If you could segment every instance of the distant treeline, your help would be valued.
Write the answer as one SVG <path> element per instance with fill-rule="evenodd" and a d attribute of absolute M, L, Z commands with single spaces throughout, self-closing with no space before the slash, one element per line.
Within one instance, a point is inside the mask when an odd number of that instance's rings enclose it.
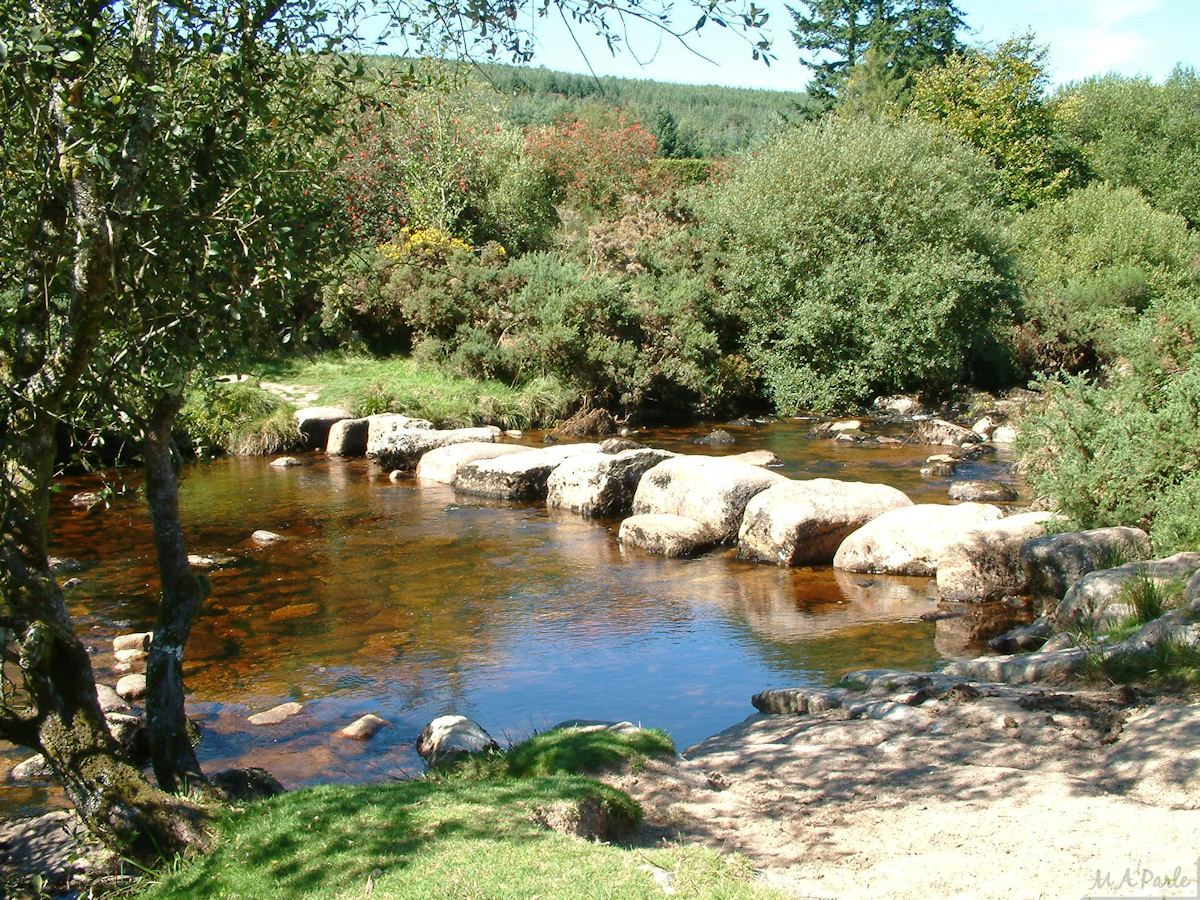
<path fill-rule="evenodd" d="M 562 116 L 577 116 L 590 104 L 599 103 L 622 109 L 631 121 L 641 122 L 657 139 L 661 156 L 669 158 L 711 158 L 731 155 L 795 123 L 816 117 L 821 110 L 808 94 L 705 85 L 675 84 L 648 80 L 567 73 L 545 69 L 492 64 L 471 66 L 476 76 L 510 99 L 505 115 L 517 127 L 546 125 Z"/>

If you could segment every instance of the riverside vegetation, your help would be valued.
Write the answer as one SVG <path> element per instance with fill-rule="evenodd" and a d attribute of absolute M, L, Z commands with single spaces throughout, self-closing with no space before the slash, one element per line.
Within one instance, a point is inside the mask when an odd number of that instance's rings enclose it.
<path fill-rule="evenodd" d="M 1200 375 L 1199 165 L 1200 81 L 1184 68 L 1162 84 L 1110 76 L 1048 92 L 1040 50 L 1031 38 L 922 56 L 902 71 L 875 56 L 848 60 L 845 79 L 781 112 L 778 97 L 735 137 L 722 117 L 688 119 L 685 131 L 669 108 L 619 109 L 597 99 L 563 105 L 552 89 L 526 94 L 516 79 L 490 87 L 436 63 L 401 73 L 395 61 L 324 55 L 349 36 L 319 8 L 265 5 L 246 21 L 195 9 L 161 22 L 150 5 L 98 6 L 82 22 L 42 5 L 32 26 L 22 4 L 0 3 L 2 93 L 16 118 L 5 133 L 0 328 L 4 382 L 3 649 L 21 684 L 5 681 L 0 734 L 43 750 L 91 829 L 139 860 L 209 845 L 207 826 L 220 799 L 198 767 L 184 725 L 180 660 L 192 618 L 210 587 L 187 567 L 172 467 L 172 429 L 196 446 L 248 452 L 286 448 L 294 438 L 287 401 L 260 389 L 265 381 L 311 382 L 322 400 L 348 402 L 355 412 L 401 411 L 449 423 L 546 424 L 580 407 L 604 407 L 621 416 L 702 416 L 761 406 L 781 415 L 852 410 L 881 394 L 912 391 L 939 400 L 964 383 L 997 388 L 1033 381 L 1044 401 L 1023 421 L 1019 448 L 1032 485 L 1065 515 L 1063 526 L 1144 525 L 1160 554 L 1196 546 Z M 146 465 L 165 598 L 150 663 L 150 725 L 157 790 L 120 757 L 99 714 L 89 666 L 44 553 L 55 431 L 65 422 L 86 436 L 109 432 L 133 442 Z M 509 49 L 524 49 L 501 8 L 475 11 Z M 278 855 L 283 838 L 268 825 L 261 833 L 265 853 Z M 228 371 L 250 372 L 250 382 L 214 383 Z M 221 853 L 236 854 L 237 839 L 227 832 Z"/>

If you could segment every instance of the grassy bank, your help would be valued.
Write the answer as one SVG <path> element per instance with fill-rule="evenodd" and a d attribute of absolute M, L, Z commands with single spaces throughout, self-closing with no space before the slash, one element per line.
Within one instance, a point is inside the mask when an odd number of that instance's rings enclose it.
<path fill-rule="evenodd" d="M 215 852 L 170 870 L 138 895 L 146 900 L 226 898 L 234 897 L 331 898 L 370 895 L 374 898 L 496 898 L 651 898 L 663 896 L 665 883 L 683 898 L 772 898 L 779 895 L 755 886 L 747 861 L 696 848 L 674 847 L 650 850 L 584 840 L 551 830 L 545 821 L 570 817 L 572 809 L 601 806 L 614 829 L 633 835 L 642 812 L 627 795 L 565 769 L 625 760 L 635 765 L 647 755 L 670 751 L 670 740 L 656 731 L 629 737 L 568 731 L 544 734 L 504 755 L 478 761 L 462 769 L 409 782 L 360 787 L 324 787 L 294 792 L 226 814 L 219 824 L 219 843 Z"/>
<path fill-rule="evenodd" d="M 440 428 L 490 423 L 504 428 L 547 427 L 566 415 L 578 401 L 574 393 L 552 379 L 539 378 L 519 386 L 455 375 L 434 364 L 406 357 L 378 357 L 340 352 L 257 362 L 247 367 L 246 380 L 236 384 L 214 383 L 193 390 L 180 422 L 192 445 L 205 452 L 220 450 L 237 454 L 279 453 L 294 446 L 299 437 L 291 414 L 302 405 L 338 406 L 355 415 L 396 412 L 431 420 Z"/>

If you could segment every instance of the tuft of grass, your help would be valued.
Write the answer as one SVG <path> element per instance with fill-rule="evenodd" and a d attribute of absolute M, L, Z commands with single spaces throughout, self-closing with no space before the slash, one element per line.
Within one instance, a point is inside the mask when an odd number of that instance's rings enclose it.
<path fill-rule="evenodd" d="M 302 441 L 293 416 L 295 407 L 262 390 L 257 383 L 245 382 L 231 384 L 218 382 L 192 392 L 178 418 L 178 424 L 185 432 L 194 449 L 202 455 L 222 451 L 239 455 L 258 455 L 276 453 L 296 448 Z"/>
<path fill-rule="evenodd" d="M 264 379 L 313 385 L 319 388 L 318 404 L 339 406 L 356 415 L 396 412 L 430 420 L 440 427 L 454 427 L 477 424 L 492 424 L 506 428 L 544 427 L 563 417 L 579 403 L 577 394 L 552 378 L 538 378 L 516 386 L 497 381 L 467 378 L 447 371 L 435 362 L 411 357 L 376 357 L 360 353 L 338 352 L 303 358 L 297 357 L 261 362 L 253 367 L 254 373 Z"/>
<path fill-rule="evenodd" d="M 1194 690 L 1200 687 L 1200 647 L 1171 641 L 1167 641 L 1137 653 L 1120 655 L 1090 654 L 1078 672 L 1085 679 L 1121 684 L 1149 684 L 1163 688 Z"/>
<path fill-rule="evenodd" d="M 542 823 L 541 812 L 563 802 L 602 802 L 617 816 L 636 806 L 626 795 L 581 777 L 564 775 L 484 779 L 463 772 L 407 782 L 361 787 L 327 786 L 293 792 L 225 814 L 219 821 L 216 850 L 165 873 L 138 895 L 146 900 L 213 900 L 237 897 L 319 900 L 372 894 L 373 900 L 425 900 L 429 898 L 511 900 L 530 898 L 611 898 L 615 900 L 648 900 L 663 895 L 652 870 L 666 871 L 679 898 L 781 899 L 782 895 L 753 884 L 748 864 L 697 848 L 632 850 L 581 840 L 550 831 Z"/>
<path fill-rule="evenodd" d="M 512 748 L 504 757 L 508 772 L 516 777 L 590 773 L 613 769 L 626 760 L 636 764 L 648 757 L 665 757 L 675 755 L 675 746 L 669 735 L 657 729 L 643 729 L 628 735 L 606 731 L 585 731 L 566 727 L 539 734 Z"/>

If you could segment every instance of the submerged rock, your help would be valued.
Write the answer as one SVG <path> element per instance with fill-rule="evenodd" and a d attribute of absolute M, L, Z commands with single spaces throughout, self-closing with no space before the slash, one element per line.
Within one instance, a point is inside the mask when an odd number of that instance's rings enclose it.
<path fill-rule="evenodd" d="M 455 491 L 468 495 L 511 500 L 528 500 L 545 499 L 548 489 L 548 480 L 552 472 L 571 457 L 599 454 L 599 445 L 592 443 L 579 444 L 564 444 L 538 449 L 527 449 L 522 452 L 468 464 L 461 468 L 453 483 Z"/>
<path fill-rule="evenodd" d="M 417 740 L 416 747 L 418 753 L 430 768 L 454 764 L 476 754 L 500 751 L 499 745 L 480 725 L 461 715 L 445 715 L 432 720 L 423 730 Z"/>
<path fill-rule="evenodd" d="M 576 456 L 566 460 L 551 473 L 547 481 L 547 508 L 567 511 L 586 517 L 624 516 L 630 511 L 636 489 L 644 473 L 675 454 L 647 448 L 627 450 L 616 454 L 600 453 Z"/>
<path fill-rule="evenodd" d="M 693 556 L 706 550 L 718 543 L 711 531 L 692 518 L 670 514 L 638 514 L 625 519 L 621 524 L 618 535 L 619 542 L 625 545 L 637 547 L 655 554 L 677 558 Z"/>
<path fill-rule="evenodd" d="M 373 459 L 386 471 L 400 470 L 412 471 L 425 454 L 435 449 L 461 443 L 491 443 L 495 441 L 495 434 L 489 428 L 466 428 L 443 430 L 405 427 L 390 431 L 376 442 L 373 435 L 367 455 Z"/>
<path fill-rule="evenodd" d="M 278 724 L 303 711 L 303 704 L 296 702 L 287 702 L 249 716 L 247 720 L 250 724 L 257 726 L 266 726 Z"/>
<path fill-rule="evenodd" d="M 273 459 L 269 465 L 274 468 L 288 468 L 302 466 L 303 462 L 298 458 L 290 456 L 284 456 Z"/>
<path fill-rule="evenodd" d="M 360 741 L 370 740 L 381 730 L 392 723 L 373 714 L 366 714 L 339 731 L 345 737 Z"/>
<path fill-rule="evenodd" d="M 849 535 L 839 548 L 834 558 L 834 567 L 857 572 L 920 576 L 932 576 L 936 574 L 940 557 L 949 545 L 969 528 L 1002 518 L 1002 512 L 993 505 L 966 503 L 958 505 L 923 504 L 896 509 L 885 513 Z"/>
<path fill-rule="evenodd" d="M 889 510 L 912 505 L 912 501 L 900 491 L 885 485 L 824 479 L 778 483 L 749 500 L 738 535 L 739 553 L 741 557 L 794 566 L 830 563 L 842 541 L 852 532 Z"/>
<path fill-rule="evenodd" d="M 1151 553 L 1151 543 L 1148 535 L 1139 528 L 1121 526 L 1086 531 L 1051 535 L 1030 540 L 1023 545 L 1020 552 L 1020 562 L 1026 574 L 1028 589 L 1034 597 L 1061 599 L 1072 585 L 1086 574 L 1095 570 L 1112 568 L 1128 561 L 1147 559 Z"/>
<path fill-rule="evenodd" d="M 664 514 L 685 517 L 699 523 L 707 532 L 707 539 L 712 543 L 730 543 L 735 540 L 747 505 L 754 496 L 773 485 L 788 482 L 785 477 L 757 466 L 710 457 L 679 456 L 662 462 L 644 475 L 636 492 L 633 505 L 633 515 Z"/>

